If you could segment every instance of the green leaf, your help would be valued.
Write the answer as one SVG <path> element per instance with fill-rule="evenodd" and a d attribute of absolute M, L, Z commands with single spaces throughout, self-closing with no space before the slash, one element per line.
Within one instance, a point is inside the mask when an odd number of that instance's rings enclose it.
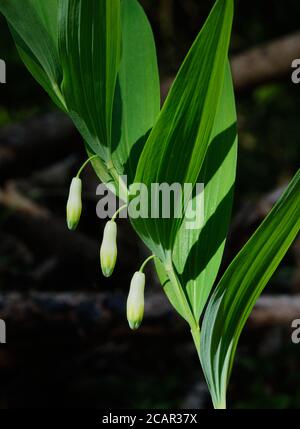
<path fill-rule="evenodd" d="M 116 90 L 113 119 L 113 132 L 112 155 L 113 163 L 118 173 L 127 175 L 128 185 L 132 183 L 136 172 L 137 163 L 146 140 L 159 114 L 160 108 L 160 88 L 155 45 L 151 27 L 143 10 L 137 0 L 121 0 L 122 41 L 122 54 Z"/>
<path fill-rule="evenodd" d="M 62 93 L 65 99 L 69 113 L 75 124 L 92 150 L 108 163 L 111 159 L 112 114 L 114 97 L 121 52 L 121 9 L 120 0 L 59 0 L 59 51 L 63 72 Z"/>
<path fill-rule="evenodd" d="M 117 81 L 114 105 L 112 129 L 112 163 L 116 173 L 127 176 L 128 186 L 132 183 L 136 170 L 137 162 L 147 137 L 160 111 L 160 94 L 159 79 L 154 39 L 150 25 L 144 12 L 137 0 L 121 0 L 122 49 L 122 54 Z M 92 160 L 93 167 L 101 180 L 106 183 L 114 180 L 100 160 Z M 88 149 L 89 155 L 93 153 Z"/>
<path fill-rule="evenodd" d="M 244 326 L 258 298 L 298 233 L 300 228 L 300 170 L 299 170 L 283 195 L 262 224 L 236 257 L 227 270 L 213 293 L 206 310 L 202 328 L 201 344 L 200 348 L 201 362 L 212 397 L 215 408 L 224 408 L 226 404 L 226 390 L 239 337 Z"/>
<path fill-rule="evenodd" d="M 210 140 L 211 135 L 222 90 L 227 59 L 233 13 L 233 0 L 218 0 L 204 26 L 187 56 L 178 74 L 156 123 L 147 141 L 139 162 L 135 182 L 145 184 L 148 189 L 148 195 L 151 196 L 151 184 L 156 183 L 179 184 L 190 183 L 194 185 L 198 178 Z M 170 263 L 170 256 L 181 220 L 174 217 L 170 219 L 149 217 L 133 219 L 133 225 L 141 237 L 151 250 L 164 262 Z M 149 207 L 151 207 L 151 198 L 149 198 Z"/>
<path fill-rule="evenodd" d="M 56 0 L 52 0 L 46 3 L 50 6 L 45 8 L 45 3 L 40 0 L 1 0 L 0 5 L 0 11 L 6 18 L 10 27 L 18 49 L 28 69 L 43 86 L 56 102 L 61 105 L 61 101 L 57 101 L 60 96 L 59 86 L 62 78 L 62 72 L 58 57 L 57 42 L 57 27 L 53 26 L 57 15 L 57 4 Z M 50 23 L 51 28 L 47 27 Z"/>
<path fill-rule="evenodd" d="M 118 174 L 127 174 L 129 184 L 135 176 L 137 162 L 147 137 L 159 113 L 160 107 L 160 90 L 154 38 L 147 18 L 137 0 L 94 0 L 89 2 L 70 0 L 25 0 L 25 3 L 18 2 L 18 7 L 5 3 L 2 7 L 11 18 L 14 24 L 11 28 L 20 56 L 34 77 L 44 88 L 59 107 L 70 115 L 86 142 L 88 153 L 100 155 L 101 159 L 93 161 L 93 166 L 97 174 L 105 183 L 113 180 L 118 182 Z M 55 53 L 55 62 L 59 61 L 60 79 L 55 81 L 47 76 L 47 70 L 35 54 L 35 50 L 28 35 L 28 27 L 37 29 L 35 41 L 40 39 L 42 32 Z M 22 17 L 28 18 L 23 9 L 23 3 L 30 14 L 24 30 Z"/>
<path fill-rule="evenodd" d="M 219 269 L 223 254 L 231 212 L 236 171 L 237 151 L 236 112 L 232 80 L 229 65 L 225 75 L 224 85 L 208 149 L 197 182 L 204 184 L 204 216 L 202 229 L 188 229 L 190 220 L 185 220 L 182 224 L 176 238 L 173 255 L 173 262 L 178 274 L 179 280 L 185 290 L 196 320 L 199 320 L 216 278 Z M 166 284 L 165 290 L 169 297 L 172 292 L 172 288 Z M 201 194 L 193 199 L 202 198 Z"/>
<path fill-rule="evenodd" d="M 58 8 L 59 0 L 29 0 L 32 6 L 40 18 L 44 26 L 51 38 L 58 51 Z"/>
<path fill-rule="evenodd" d="M 35 59 L 26 53 L 26 50 L 23 50 L 20 46 L 22 45 L 17 43 L 18 37 L 12 29 L 12 33 L 16 42 L 17 49 L 22 60 L 26 66 L 29 71 L 36 80 L 44 89 L 49 95 L 55 104 L 62 110 L 66 112 L 66 108 L 64 100 L 57 84 L 50 81 L 50 80 L 43 69 Z"/>
<path fill-rule="evenodd" d="M 227 66 L 223 90 L 208 150 L 202 167 L 197 182 L 205 184 L 204 193 L 204 221 L 202 229 L 187 229 L 184 221 L 177 235 L 173 255 L 173 262 L 180 282 L 186 293 L 187 299 L 193 311 L 195 319 L 199 320 L 217 275 L 223 254 L 231 211 L 236 170 L 237 150 L 236 119 L 235 102 L 231 75 L 229 65 Z M 162 265 L 157 262 L 156 266 L 159 278 L 171 303 L 182 317 L 185 318 L 182 302 L 178 300 L 173 287 Z"/>

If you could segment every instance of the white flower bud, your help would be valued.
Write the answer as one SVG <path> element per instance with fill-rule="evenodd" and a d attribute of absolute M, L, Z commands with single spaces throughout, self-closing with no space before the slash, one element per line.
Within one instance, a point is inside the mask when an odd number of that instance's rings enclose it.
<path fill-rule="evenodd" d="M 70 230 L 75 230 L 79 222 L 82 210 L 82 203 L 81 199 L 82 187 L 82 183 L 80 178 L 76 177 L 72 179 L 70 187 L 69 195 L 66 209 L 67 215 L 67 225 Z"/>
<path fill-rule="evenodd" d="M 138 329 L 143 319 L 144 313 L 144 300 L 145 278 L 145 274 L 141 272 L 136 272 L 131 280 L 130 289 L 127 301 L 127 317 L 130 328 L 134 330 Z"/>
<path fill-rule="evenodd" d="M 116 263 L 117 257 L 117 226 L 115 221 L 109 220 L 106 225 L 104 231 L 103 239 L 100 251 L 100 259 L 102 271 L 104 276 L 108 277 L 112 275 Z"/>

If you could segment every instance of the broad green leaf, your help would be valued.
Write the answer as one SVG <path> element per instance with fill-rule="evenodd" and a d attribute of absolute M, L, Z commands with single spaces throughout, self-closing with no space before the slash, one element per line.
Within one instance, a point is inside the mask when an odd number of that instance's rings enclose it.
<path fill-rule="evenodd" d="M 28 55 L 25 50 L 20 47 L 22 45 L 17 43 L 18 37 L 12 29 L 12 33 L 16 42 L 18 52 L 22 60 L 26 66 L 29 71 L 36 80 L 44 89 L 49 95 L 53 101 L 61 110 L 66 111 L 65 102 L 57 84 L 50 81 L 50 80 L 43 69 L 38 62 L 34 60 L 32 56 Z"/>
<path fill-rule="evenodd" d="M 113 103 L 121 52 L 121 9 L 120 0 L 59 0 L 59 50 L 63 73 L 63 80 L 61 88 L 70 115 L 89 147 L 107 163 L 111 162 L 111 135 Z"/>
<path fill-rule="evenodd" d="M 171 186 L 176 183 L 182 185 L 186 183 L 195 184 L 202 166 L 209 143 L 223 86 L 233 14 L 233 0 L 218 0 L 204 26 L 187 56 L 177 76 L 157 121 L 147 141 L 139 162 L 135 182 L 144 184 L 148 187 L 149 201 L 149 207 L 153 207 L 155 203 L 150 204 L 158 195 L 154 193 L 151 199 L 151 183 L 166 183 Z M 180 223 L 180 219 L 173 218 L 165 219 L 152 217 L 133 219 L 133 225 L 141 237 L 151 250 L 164 262 L 170 263 L 171 252 Z"/>
<path fill-rule="evenodd" d="M 41 6 L 41 0 L 1 0 L 0 5 L 0 11 L 6 18 L 11 29 L 18 49 L 26 65 L 32 74 L 54 99 L 54 101 L 61 105 L 57 98 L 61 98 L 59 87 L 62 76 L 62 72 L 58 56 L 56 35 L 56 31 L 52 24 L 57 13 L 57 4 L 55 0 L 48 2 L 49 7 Z M 51 24 L 51 28 L 47 27 Z"/>
<path fill-rule="evenodd" d="M 206 310 L 202 328 L 201 344 L 200 349 L 201 361 L 208 385 L 216 408 L 224 408 L 226 404 L 226 390 L 239 337 L 244 326 L 258 298 L 298 233 L 300 228 L 300 170 L 299 170 L 283 195 L 262 224 L 236 257 L 227 270 L 217 286 L 210 300 Z"/>
<path fill-rule="evenodd" d="M 224 249 L 232 205 L 233 189 L 235 180 L 237 152 L 236 119 L 235 102 L 231 74 L 229 64 L 225 76 L 223 89 L 208 149 L 197 182 L 205 184 L 204 197 L 204 223 L 202 229 L 187 229 L 184 221 L 177 235 L 173 255 L 173 262 L 178 274 L 179 281 L 185 290 L 188 301 L 193 311 L 195 319 L 198 320 L 206 303 L 219 269 Z M 175 293 L 173 286 L 168 280 L 162 266 L 158 266 L 159 276 L 165 291 L 170 301 L 182 317 L 184 317 L 183 308 Z"/>
<path fill-rule="evenodd" d="M 158 71 L 154 39 L 150 25 L 144 12 L 137 0 L 121 0 L 122 47 L 122 53 L 117 82 L 114 105 L 112 131 L 112 156 L 113 164 L 118 174 L 127 175 L 128 186 L 132 181 L 136 170 L 137 162 L 147 137 L 160 111 L 160 92 Z M 93 166 L 100 179 L 105 183 L 114 181 L 103 164 L 97 160 L 93 160 Z M 89 149 L 89 154 L 93 153 Z"/>
<path fill-rule="evenodd" d="M 47 32 L 51 37 L 57 50 L 58 48 L 58 8 L 59 0 L 29 0 L 35 10 L 40 18 Z"/>
<path fill-rule="evenodd" d="M 41 84 L 60 108 L 68 112 L 85 140 L 89 154 L 98 153 L 102 159 L 92 161 L 97 175 L 105 182 L 117 179 L 118 174 L 127 174 L 129 183 L 133 180 L 138 159 L 148 135 L 159 113 L 160 103 L 159 81 L 154 40 L 150 26 L 142 8 L 136 0 L 105 0 L 85 2 L 56 0 L 26 0 L 26 7 L 30 12 L 31 21 L 26 24 L 32 27 L 34 22 L 38 23 L 37 28 L 46 33 L 49 43 L 56 52 L 56 61 L 61 61 L 59 68 L 63 68 L 63 82 L 50 80 L 44 68 L 32 51 L 27 37 L 23 38 L 22 26 L 24 22 L 19 20 L 22 4 L 15 10 L 10 7 L 15 27 L 11 27 L 21 58 L 37 81 Z M 113 173 L 114 179 L 108 170 L 108 166 Z"/>
<path fill-rule="evenodd" d="M 116 90 L 113 120 L 113 132 L 112 155 L 113 163 L 118 173 L 127 175 L 128 184 L 132 183 L 136 172 L 137 163 L 145 142 L 158 116 L 160 109 L 160 94 L 159 79 L 154 39 L 150 25 L 144 12 L 137 0 L 121 0 L 122 41 L 122 54 Z"/>

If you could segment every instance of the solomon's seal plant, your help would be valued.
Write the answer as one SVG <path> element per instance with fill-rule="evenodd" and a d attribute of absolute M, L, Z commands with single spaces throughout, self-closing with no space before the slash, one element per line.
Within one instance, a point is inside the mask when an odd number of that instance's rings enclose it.
<path fill-rule="evenodd" d="M 102 271 L 105 277 L 110 277 L 112 274 L 116 263 L 117 257 L 117 226 L 115 220 L 111 220 L 106 223 L 104 230 L 103 239 L 102 244 L 100 250 L 100 259 Z"/>
<path fill-rule="evenodd" d="M 132 330 L 138 329 L 143 319 L 144 313 L 144 293 L 146 280 L 145 275 L 143 271 L 148 262 L 155 258 L 155 255 L 151 255 L 144 261 L 139 270 L 140 271 L 135 272 L 131 281 L 127 303 L 127 318 L 129 325 Z"/>
<path fill-rule="evenodd" d="M 129 293 L 127 301 L 127 318 L 130 328 L 134 330 L 138 329 L 143 319 L 144 313 L 144 300 L 145 278 L 145 273 L 138 271 L 134 275 L 131 281 Z"/>
<path fill-rule="evenodd" d="M 82 209 L 82 182 L 80 178 L 81 173 L 88 164 L 93 159 L 97 157 L 95 154 L 85 161 L 79 170 L 76 176 L 72 179 L 69 192 L 69 195 L 66 208 L 66 215 L 68 228 L 71 230 L 75 230 L 79 223 L 81 215 Z"/>
<path fill-rule="evenodd" d="M 67 203 L 66 211 L 67 215 L 67 225 L 70 230 L 75 230 L 77 227 L 80 220 L 82 209 L 82 202 L 81 198 L 82 190 L 82 180 L 78 177 L 73 177 L 70 187 L 69 195 Z"/>
<path fill-rule="evenodd" d="M 142 184 L 150 189 L 152 183 L 191 184 L 204 183 L 204 221 L 200 228 L 186 228 L 187 217 L 143 217 L 130 219 L 133 227 L 155 257 L 155 266 L 164 291 L 173 306 L 189 325 L 215 408 L 226 408 L 226 390 L 239 337 L 247 319 L 257 299 L 298 233 L 300 225 L 300 172 L 298 171 L 281 198 L 266 219 L 232 262 L 219 282 L 215 284 L 223 253 L 231 211 L 236 168 L 237 142 L 235 102 L 228 53 L 233 15 L 233 0 L 217 0 L 210 14 L 182 64 L 166 100 L 161 109 L 158 71 L 153 34 L 138 0 L 0 0 L 0 10 L 7 19 L 19 53 L 30 72 L 48 93 L 57 106 L 69 115 L 81 134 L 91 163 L 98 177 L 128 205 L 132 199 L 131 185 Z M 142 269 L 133 276 L 127 303 L 127 315 L 130 326 L 137 329 L 143 317 L 145 276 Z M 112 273 L 117 255 L 115 219 L 106 225 L 101 252 L 101 264 L 105 276 Z M 78 177 L 71 186 L 68 208 L 68 225 L 72 230 L 77 225 L 81 212 L 80 198 L 81 184 Z M 188 207 L 182 202 L 184 214 Z M 197 194 L 192 196 L 192 200 L 199 198 Z M 127 175 L 127 184 L 123 179 Z"/>

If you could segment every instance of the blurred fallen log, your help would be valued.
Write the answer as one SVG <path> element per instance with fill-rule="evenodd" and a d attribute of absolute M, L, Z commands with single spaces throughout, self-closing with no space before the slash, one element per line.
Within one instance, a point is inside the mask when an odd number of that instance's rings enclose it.
<path fill-rule="evenodd" d="M 50 113 L 43 116 L 34 117 L 21 123 L 7 126 L 0 130 L 0 182 L 12 177 L 22 177 L 30 174 L 33 170 L 42 168 L 51 164 L 67 156 L 72 152 L 78 150 L 82 150 L 81 138 L 70 120 L 67 116 L 61 113 Z"/>
<path fill-rule="evenodd" d="M 125 311 L 126 295 L 122 293 L 115 294 L 111 293 L 56 292 L 31 292 L 27 293 L 12 292 L 0 294 L 0 317 L 6 321 L 9 333 L 22 332 L 42 331 L 43 326 L 54 327 L 64 326 L 79 332 L 84 336 L 94 333 L 109 332 L 113 336 L 132 334 L 127 325 Z M 290 329 L 292 320 L 300 318 L 300 295 L 295 296 L 264 296 L 259 299 L 249 319 L 247 327 L 251 328 L 274 327 L 279 326 Z M 184 321 L 180 319 L 170 305 L 162 291 L 149 293 L 146 296 L 145 317 L 141 332 L 150 335 L 173 335 L 187 332 L 187 327 Z"/>
<path fill-rule="evenodd" d="M 294 59 L 300 58 L 300 31 L 250 49 L 238 55 L 234 56 L 231 60 L 231 64 L 235 90 L 241 92 L 248 90 L 256 86 L 277 80 L 292 73 L 291 65 Z M 174 77 L 169 77 L 162 84 L 162 98 L 165 98 L 173 81 Z"/>
<path fill-rule="evenodd" d="M 52 212 L 21 193 L 14 182 L 7 182 L 5 187 L 0 190 L 0 207 L 4 220 L 3 224 L 5 232 L 15 236 L 25 244 L 38 258 L 42 258 L 41 264 L 32 274 L 35 279 L 42 279 L 41 274 L 46 273 L 57 264 L 63 271 L 64 277 L 68 280 L 66 284 L 64 278 L 60 277 L 60 287 L 69 288 L 74 288 L 74 277 L 77 285 L 84 280 L 87 284 L 99 282 L 104 279 L 100 272 L 99 255 L 100 241 L 102 234 L 101 230 L 104 226 L 104 220 L 98 220 L 99 228 L 93 238 L 79 231 L 69 231 L 64 218 L 58 218 Z M 129 284 L 131 276 L 140 262 L 145 256 L 144 247 L 138 246 L 132 238 L 134 234 L 128 222 L 123 221 L 118 230 L 118 241 L 119 253 L 126 255 L 126 258 L 119 258 L 114 279 L 107 279 L 105 282 L 108 287 L 122 279 L 125 285 Z M 95 225 L 97 225 L 97 219 L 95 215 Z M 79 272 L 81 277 L 76 277 Z"/>
<path fill-rule="evenodd" d="M 275 204 L 280 198 L 288 184 L 288 180 L 285 184 L 264 194 L 257 199 L 252 200 L 248 199 L 244 201 L 238 211 L 235 215 L 231 223 L 230 229 L 231 237 L 233 237 L 235 242 L 240 240 L 235 240 L 237 237 L 242 235 L 241 232 L 245 233 L 245 238 L 248 239 L 251 234 L 254 230 L 270 212 L 272 208 Z"/>
<path fill-rule="evenodd" d="M 16 235 L 38 253 L 43 249 L 45 256 L 48 254 L 63 258 L 67 264 L 67 262 L 73 263 L 80 260 L 83 269 L 92 267 L 96 268 L 98 260 L 98 243 L 95 241 L 78 232 L 73 233 L 69 232 L 64 222 L 52 215 L 52 213 L 29 199 L 20 193 L 12 182 L 7 184 L 3 190 L 0 190 L 0 204 L 7 214 L 7 219 L 5 223 L 5 231 Z"/>
<path fill-rule="evenodd" d="M 278 296 L 262 296 L 258 301 L 250 317 L 249 321 L 249 325 L 255 327 L 283 326 L 287 328 L 291 328 L 291 322 L 296 319 L 300 319 L 300 295 L 286 296 L 288 295 L 282 295 Z"/>
<path fill-rule="evenodd" d="M 133 332 L 128 328 L 125 312 L 126 295 L 121 293 L 116 294 L 69 292 L 32 292 L 26 293 L 13 292 L 0 294 L 0 317 L 6 322 L 8 334 L 19 335 L 24 333 L 41 332 L 43 328 L 64 326 L 83 337 L 88 335 L 109 333 L 112 337 L 117 336 L 129 335 Z M 146 314 L 142 332 L 151 335 L 179 333 L 185 331 L 185 324 L 172 310 L 165 296 L 157 293 L 147 297 L 145 309 Z"/>
<path fill-rule="evenodd" d="M 235 88 L 238 91 L 242 91 L 258 85 L 270 82 L 281 78 L 293 72 L 291 66 L 294 59 L 300 58 L 300 31 L 253 48 L 234 57 L 231 62 Z"/>

